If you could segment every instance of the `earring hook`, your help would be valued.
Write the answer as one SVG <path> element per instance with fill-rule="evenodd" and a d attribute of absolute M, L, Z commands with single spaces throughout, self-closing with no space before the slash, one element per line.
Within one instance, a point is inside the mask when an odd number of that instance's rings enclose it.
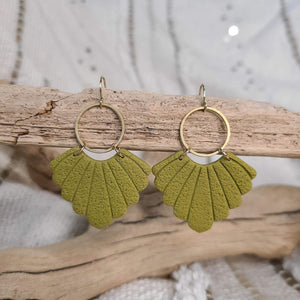
<path fill-rule="evenodd" d="M 99 98 L 100 103 L 100 107 L 102 107 L 103 99 L 103 95 L 102 91 L 103 87 L 106 88 L 106 80 L 104 76 L 101 76 L 100 79 L 99 83 L 100 99 Z"/>
<path fill-rule="evenodd" d="M 203 97 L 202 95 L 203 101 L 204 111 L 206 111 L 207 107 L 206 96 L 206 92 L 204 84 L 201 84 L 199 90 L 199 96 L 201 96 L 203 90 Z"/>

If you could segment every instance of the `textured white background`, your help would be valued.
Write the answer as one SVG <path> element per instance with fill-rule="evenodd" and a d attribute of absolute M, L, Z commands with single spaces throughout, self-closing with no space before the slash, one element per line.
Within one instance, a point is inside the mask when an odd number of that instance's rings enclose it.
<path fill-rule="evenodd" d="M 156 0 L 142 1 L 98 1 L 94 0 L 42 1 L 10 1 L 0 0 L 0 79 L 6 79 L 18 84 L 37 86 L 49 86 L 71 92 L 79 92 L 84 88 L 97 86 L 100 73 L 105 75 L 111 89 L 143 90 L 171 94 L 196 94 L 200 83 L 206 83 L 207 95 L 250 99 L 278 104 L 295 111 L 300 110 L 300 33 L 299 29 L 300 17 L 300 0 L 281 1 L 270 0 L 260 1 L 197 1 L 193 0 L 177 1 Z M 300 185 L 300 160 L 252 157 L 244 159 L 259 171 L 253 185 L 276 183 Z M 228 35 L 228 28 L 233 25 L 239 26 L 239 34 L 233 37 Z M 24 8 L 20 17 L 20 2 Z M 20 38 L 16 41 L 18 26 Z"/>
<path fill-rule="evenodd" d="M 300 0 L 266 0 L 262 1 L 238 0 L 220 1 L 172 0 L 113 0 L 107 1 L 51 0 L 0 0 L 0 78 L 14 83 L 35 86 L 49 86 L 71 92 L 79 92 L 84 88 L 97 86 L 99 75 L 105 75 L 110 88 L 151 91 L 169 94 L 196 94 L 200 83 L 205 83 L 207 95 L 249 99 L 274 103 L 299 112 L 300 104 Z M 282 299 L 298 299 L 295 289 L 288 286 L 267 261 L 246 257 L 234 259 L 223 259 L 192 265 L 188 269 L 184 267 L 169 280 L 144 279 L 127 285 L 103 295 L 100 299 L 205 299 L 207 286 L 215 299 Z M 18 203 L 25 198 L 33 232 L 41 221 L 39 212 L 48 211 L 49 203 L 53 203 L 52 195 L 45 193 L 39 194 L 24 187 L 3 185 L 1 189 L 1 219 L 1 247 L 52 243 L 75 234 L 85 224 L 70 215 L 69 206 L 60 207 L 61 219 L 79 226 L 70 232 L 65 223 L 59 224 L 62 231 L 57 236 L 45 228 L 43 237 L 33 233 L 22 241 L 19 228 L 25 225 L 26 219 L 24 215 L 15 213 L 22 208 Z M 300 160 L 254 157 L 243 158 L 259 172 L 254 185 L 276 183 L 300 185 Z M 286 267 L 300 280 L 299 254 L 286 261 Z M 228 28 L 233 25 L 239 26 L 239 34 L 233 37 L 228 36 Z M 43 226 L 58 226 L 56 218 L 48 218 Z M 9 229 L 4 217 L 15 219 Z M 12 240 L 5 240 L 8 231 L 14 233 Z M 38 198 L 42 201 L 39 208 L 34 202 Z M 246 283 L 240 280 L 246 277 Z"/>

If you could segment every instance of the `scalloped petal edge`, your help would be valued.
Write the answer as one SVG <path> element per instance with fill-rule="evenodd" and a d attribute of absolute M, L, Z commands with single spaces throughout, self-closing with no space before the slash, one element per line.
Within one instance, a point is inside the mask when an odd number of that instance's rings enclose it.
<path fill-rule="evenodd" d="M 66 200 L 71 202 L 75 212 L 88 218 L 90 224 L 97 228 L 103 228 L 107 226 L 112 222 L 113 218 L 118 218 L 125 214 L 127 210 L 127 206 L 137 203 L 139 199 L 139 193 L 147 187 L 148 183 L 147 177 L 151 172 L 151 168 L 148 164 L 138 157 L 125 149 L 121 149 L 120 152 L 124 157 L 117 154 L 106 160 L 101 161 L 93 159 L 83 152 L 81 152 L 77 155 L 73 155 L 81 148 L 75 147 L 65 152 L 50 162 L 50 166 L 53 172 L 53 181 L 57 183 L 61 188 L 62 197 Z"/>
<path fill-rule="evenodd" d="M 241 204 L 241 196 L 251 190 L 252 186 L 252 180 L 256 175 L 256 171 L 250 166 L 242 160 L 229 152 L 226 154 L 230 157 L 229 161 L 224 155 L 218 160 L 206 165 L 202 165 L 195 162 L 186 155 L 181 159 L 178 158 L 184 153 L 180 151 L 153 166 L 152 171 L 155 176 L 154 183 L 158 190 L 163 191 L 163 199 L 164 203 L 173 207 L 175 215 L 182 220 L 187 221 L 189 226 L 194 230 L 198 232 L 202 232 L 210 229 L 214 221 L 219 221 L 227 217 L 230 209 L 237 207 Z"/>

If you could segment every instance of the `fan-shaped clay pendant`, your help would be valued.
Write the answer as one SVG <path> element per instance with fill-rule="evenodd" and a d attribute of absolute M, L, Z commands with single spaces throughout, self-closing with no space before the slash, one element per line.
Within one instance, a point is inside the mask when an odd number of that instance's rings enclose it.
<path fill-rule="evenodd" d="M 74 211 L 79 214 L 87 217 L 91 225 L 97 228 L 102 228 L 107 226 L 111 223 L 113 218 L 118 218 L 125 214 L 128 205 L 136 204 L 139 199 L 139 192 L 146 188 L 148 183 L 147 176 L 151 173 L 151 169 L 149 165 L 135 155 L 124 149 L 120 149 L 119 152 L 109 159 L 102 161 L 94 160 L 82 151 L 79 154 L 73 155 L 81 150 L 77 147 L 67 151 L 52 161 L 49 165 L 53 171 L 53 179 L 62 189 L 62 197 L 66 200 L 72 202 Z"/>
<path fill-rule="evenodd" d="M 251 180 L 256 176 L 256 171 L 243 161 L 231 153 L 227 152 L 228 159 L 224 156 L 212 163 L 205 165 L 201 165 L 193 161 L 181 151 L 160 162 L 151 169 L 155 177 L 155 185 L 159 190 L 163 192 L 163 200 L 165 204 L 173 206 L 175 215 L 179 218 L 188 222 L 188 224 L 194 231 L 201 232 L 208 230 L 212 225 L 214 221 L 222 220 L 227 217 L 230 209 L 237 207 L 241 204 L 241 196 L 251 190 L 252 184 Z"/>

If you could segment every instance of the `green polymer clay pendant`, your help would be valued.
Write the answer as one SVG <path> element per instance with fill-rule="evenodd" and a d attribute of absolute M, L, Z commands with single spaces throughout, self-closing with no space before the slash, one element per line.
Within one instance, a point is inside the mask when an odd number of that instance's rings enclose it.
<path fill-rule="evenodd" d="M 127 206 L 138 203 L 139 198 L 139 194 L 148 184 L 147 176 L 152 172 L 150 166 L 142 160 L 127 150 L 118 148 L 121 142 L 125 133 L 125 122 L 122 114 L 116 107 L 103 103 L 103 88 L 106 88 L 106 82 L 105 77 L 101 76 L 99 81 L 100 95 L 99 102 L 91 104 L 83 108 L 79 113 L 75 122 L 75 135 L 78 142 L 81 147 L 76 147 L 67 151 L 52 161 L 50 165 L 53 172 L 53 179 L 61 188 L 62 197 L 66 200 L 72 202 L 73 210 L 80 215 L 86 216 L 90 224 L 97 228 L 103 228 L 109 225 L 113 219 L 123 216 L 126 212 Z M 92 109 L 98 109 L 98 113 L 106 109 L 110 109 L 118 118 L 121 124 L 121 133 L 117 141 L 107 149 L 93 149 L 89 148 L 79 135 L 79 123 L 82 117 L 87 111 Z M 95 153 L 105 153 L 114 149 L 117 153 L 112 157 L 104 161 L 95 160 L 87 155 L 83 150 L 88 150 Z"/>
<path fill-rule="evenodd" d="M 237 207 L 241 204 L 241 196 L 251 190 L 252 184 L 251 180 L 256 176 L 256 171 L 243 161 L 231 153 L 227 152 L 228 159 L 224 155 L 218 160 L 212 163 L 205 165 L 198 164 L 192 160 L 181 150 L 160 162 L 151 169 L 155 177 L 155 185 L 159 190 L 163 192 L 163 200 L 166 205 L 173 206 L 175 216 L 183 220 L 187 221 L 189 226 L 194 230 L 198 232 L 202 232 L 210 229 L 214 221 L 218 221 L 227 218 L 230 209 Z"/>
<path fill-rule="evenodd" d="M 137 203 L 139 199 L 139 192 L 146 188 L 148 184 L 147 178 L 151 171 L 150 166 L 135 155 L 124 149 L 120 149 L 119 152 L 109 159 L 102 161 L 95 160 L 87 155 L 77 147 L 67 151 L 52 161 L 49 165 L 53 171 L 53 180 L 62 188 L 62 197 L 66 200 L 72 202 L 74 211 L 80 215 L 86 216 L 90 224 L 97 228 L 102 228 L 107 226 L 111 223 L 113 218 L 118 218 L 125 214 L 128 206 Z"/>
<path fill-rule="evenodd" d="M 226 117 L 218 110 L 207 105 L 204 85 L 201 84 L 199 90 L 199 97 L 202 93 L 203 105 L 195 108 L 185 114 L 181 121 L 179 130 L 180 140 L 185 151 L 180 151 L 174 154 L 155 165 L 152 169 L 155 179 L 154 183 L 158 190 L 163 191 L 163 200 L 166 205 L 173 206 L 174 214 L 180 219 L 187 221 L 189 226 L 194 230 L 198 232 L 203 232 L 211 228 L 213 222 L 227 218 L 230 209 L 237 207 L 241 204 L 241 196 L 251 190 L 252 186 L 251 180 L 256 176 L 256 171 L 243 161 L 231 153 L 224 153 L 224 149 L 228 142 L 230 137 L 230 126 Z M 188 117 L 196 112 L 213 113 L 222 121 L 226 131 L 226 137 L 222 146 L 210 153 L 197 152 L 190 147 L 186 141 L 184 135 L 184 125 Z M 186 155 L 188 152 L 198 156 L 205 157 L 212 156 L 219 153 L 223 156 L 216 161 L 206 165 L 202 165 L 195 162 Z"/>

